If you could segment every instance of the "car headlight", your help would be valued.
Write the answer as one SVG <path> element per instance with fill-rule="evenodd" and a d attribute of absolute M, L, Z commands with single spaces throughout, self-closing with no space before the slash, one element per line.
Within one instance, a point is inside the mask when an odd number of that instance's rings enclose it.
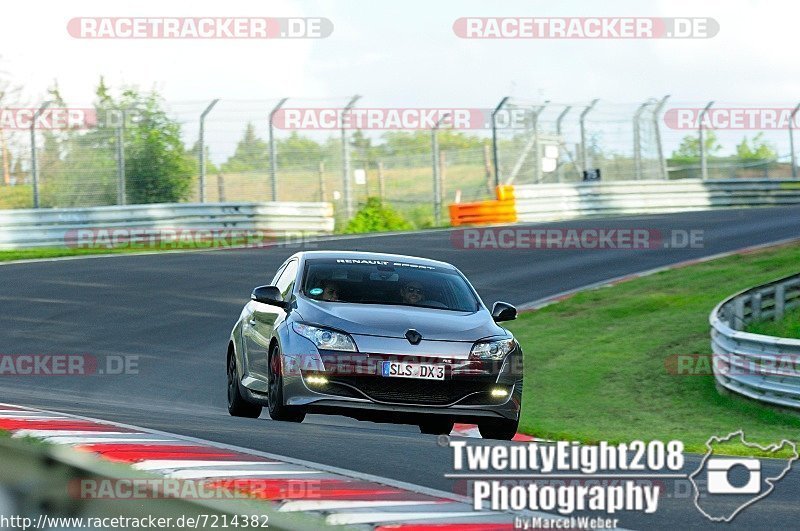
<path fill-rule="evenodd" d="M 512 337 L 511 339 L 506 339 L 488 342 L 478 342 L 474 344 L 469 357 L 473 359 L 490 360 L 501 360 L 510 352 L 515 348 L 515 341 Z"/>
<path fill-rule="evenodd" d="M 294 331 L 298 334 L 312 341 L 318 348 L 327 350 L 348 351 L 356 352 L 357 350 L 354 341 L 349 335 L 328 329 L 313 326 L 295 322 L 292 325 Z"/>

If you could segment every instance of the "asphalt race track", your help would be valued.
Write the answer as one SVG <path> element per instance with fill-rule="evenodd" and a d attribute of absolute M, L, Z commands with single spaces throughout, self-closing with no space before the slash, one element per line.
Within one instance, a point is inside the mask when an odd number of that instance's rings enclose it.
<path fill-rule="evenodd" d="M 452 449 L 437 447 L 435 436 L 421 435 L 416 427 L 373 424 L 340 417 L 311 416 L 301 425 L 272 422 L 265 413 L 257 421 L 229 417 L 225 407 L 225 349 L 229 331 L 254 286 L 268 282 L 279 264 L 297 249 L 272 248 L 98 258 L 0 265 L 0 354 L 46 354 L 139 355 L 139 374 L 41 377 L 0 376 L 0 401 L 44 408 L 122 422 L 251 448 L 450 491 L 455 486 L 442 476 L 452 470 Z M 572 221 L 548 225 L 560 228 L 631 228 L 704 230 L 704 248 L 628 250 L 466 250 L 454 248 L 449 231 L 338 239 L 317 244 L 320 248 L 391 252 L 445 260 L 458 266 L 471 280 L 488 306 L 497 299 L 520 304 L 595 282 L 672 263 L 778 240 L 800 236 L 800 206 Z M 795 519 L 800 477 L 796 470 L 789 473 L 770 496 L 743 512 L 732 527 L 770 528 Z M 694 507 L 689 497 L 662 499 L 656 516 L 622 515 L 620 524 L 627 527 L 698 527 L 711 525 Z M 764 461 L 765 474 L 779 465 Z M 528 396 L 526 407 L 535 407 L 535 397 Z M 695 468 L 699 460 L 692 458 L 686 468 Z"/>

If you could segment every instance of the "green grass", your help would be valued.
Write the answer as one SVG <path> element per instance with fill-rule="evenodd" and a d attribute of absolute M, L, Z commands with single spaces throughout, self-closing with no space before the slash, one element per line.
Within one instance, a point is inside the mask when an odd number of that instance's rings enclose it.
<path fill-rule="evenodd" d="M 24 260 L 61 257 L 93 255 L 104 254 L 118 254 L 153 251 L 159 251 L 159 249 L 125 248 L 90 248 L 82 249 L 60 248 L 37 248 L 35 249 L 0 250 L 0 262 L 4 262 L 18 260 Z M 170 250 L 162 250 L 159 252 L 170 252 Z"/>
<path fill-rule="evenodd" d="M 753 333 L 788 338 L 796 338 L 800 339 L 800 309 L 795 309 L 785 314 L 783 319 L 779 321 L 764 321 L 751 323 L 746 327 L 746 331 Z"/>
<path fill-rule="evenodd" d="M 800 432 L 800 415 L 772 408 L 744 398 L 716 391 L 713 375 L 674 375 L 667 368 L 670 358 L 682 354 L 710 355 L 708 314 L 719 301 L 740 290 L 799 271 L 800 246 L 790 246 L 742 256 L 735 256 L 637 279 L 611 287 L 584 292 L 562 302 L 523 315 L 509 327 L 523 346 L 526 357 L 524 397 L 520 431 L 544 438 L 564 440 L 626 442 L 636 439 L 683 440 L 688 451 L 704 453 L 706 440 L 712 435 L 722 436 L 742 428 L 748 441 L 766 445 L 784 438 L 797 439 Z M 725 450 L 734 454 L 753 454 L 747 446 L 732 444 Z"/>

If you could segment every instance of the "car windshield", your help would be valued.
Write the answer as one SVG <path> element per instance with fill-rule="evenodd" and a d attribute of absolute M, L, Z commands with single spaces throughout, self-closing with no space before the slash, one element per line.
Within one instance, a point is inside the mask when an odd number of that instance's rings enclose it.
<path fill-rule="evenodd" d="M 338 259 L 312 260 L 307 262 L 303 282 L 302 294 L 319 301 L 415 306 L 465 312 L 478 311 L 479 302 L 461 275 L 453 269 L 392 260 Z"/>

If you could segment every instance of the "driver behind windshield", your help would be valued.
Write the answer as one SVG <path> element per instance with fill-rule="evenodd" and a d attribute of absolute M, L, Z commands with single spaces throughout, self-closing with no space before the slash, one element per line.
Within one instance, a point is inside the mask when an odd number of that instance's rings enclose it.
<path fill-rule="evenodd" d="M 328 280 L 323 283 L 323 291 L 321 295 L 321 300 L 326 301 L 339 301 L 339 288 L 337 283 L 333 281 Z"/>
<path fill-rule="evenodd" d="M 420 304 L 425 298 L 425 292 L 423 287 L 419 282 L 411 281 L 404 284 L 401 288 L 401 299 L 403 303 L 415 305 Z"/>

